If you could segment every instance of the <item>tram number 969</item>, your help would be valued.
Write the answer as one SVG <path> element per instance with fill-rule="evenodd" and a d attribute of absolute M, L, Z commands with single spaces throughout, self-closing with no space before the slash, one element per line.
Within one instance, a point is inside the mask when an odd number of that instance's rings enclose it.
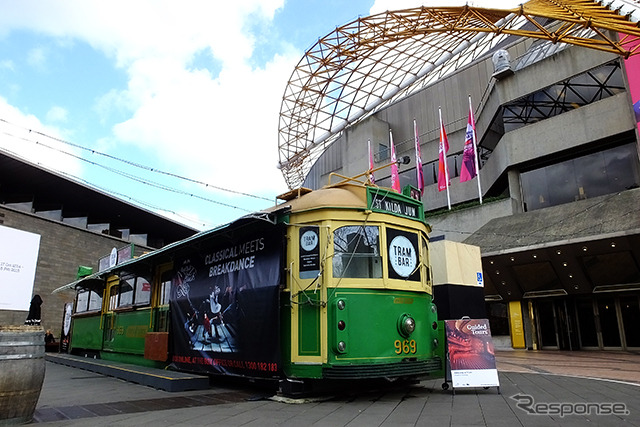
<path fill-rule="evenodd" d="M 415 354 L 417 351 L 417 346 L 416 341 L 412 339 L 413 340 L 403 340 L 405 341 L 397 340 L 394 341 L 395 353 L 398 354 Z"/>

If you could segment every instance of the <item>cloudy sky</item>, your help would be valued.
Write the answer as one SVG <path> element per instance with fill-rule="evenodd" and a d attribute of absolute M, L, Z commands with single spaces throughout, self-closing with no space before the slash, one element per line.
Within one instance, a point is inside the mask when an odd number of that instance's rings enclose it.
<path fill-rule="evenodd" d="M 125 200 L 199 229 L 211 228 L 250 212 L 272 205 L 275 196 L 287 190 L 278 165 L 278 117 L 283 91 L 296 63 L 317 40 L 339 26 L 361 17 L 386 10 L 419 6 L 421 2 L 394 0 L 286 0 L 184 1 L 0 0 L 0 148 Z M 470 4 L 487 7 L 504 7 L 507 0 L 479 0 Z M 464 4 L 450 0 L 426 5 Z"/>

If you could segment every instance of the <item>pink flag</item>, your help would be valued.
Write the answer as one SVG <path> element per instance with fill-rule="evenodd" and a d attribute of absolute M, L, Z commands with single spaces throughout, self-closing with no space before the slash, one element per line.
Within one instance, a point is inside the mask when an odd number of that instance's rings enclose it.
<path fill-rule="evenodd" d="M 475 125 L 472 108 L 470 104 L 469 109 L 469 114 L 466 132 L 465 143 L 463 152 L 463 156 L 460 175 L 460 182 L 464 182 L 470 180 L 476 176 L 476 164 L 475 160 L 476 154 L 476 142 Z"/>
<path fill-rule="evenodd" d="M 393 142 L 392 133 L 390 129 L 390 138 L 391 160 L 392 164 L 391 165 L 391 185 L 394 190 L 399 193 L 401 192 L 399 178 L 398 166 L 397 161 L 395 149 Z"/>
<path fill-rule="evenodd" d="M 438 167 L 439 171 L 438 176 L 438 187 L 439 191 L 448 190 L 449 184 L 449 175 L 447 170 L 446 159 L 446 154 L 449 150 L 449 146 L 447 137 L 442 118 L 440 112 L 440 131 L 439 154 L 439 163 Z"/>
<path fill-rule="evenodd" d="M 418 189 L 421 195 L 425 194 L 424 193 L 424 179 L 422 165 L 420 144 L 416 121 L 414 120 L 415 147 L 416 165 L 416 176 Z"/>
<path fill-rule="evenodd" d="M 373 172 L 374 166 L 374 162 L 370 144 L 370 139 L 368 142 L 369 166 L 369 170 L 370 174 L 369 176 L 370 182 L 371 184 L 375 184 L 375 180 Z"/>

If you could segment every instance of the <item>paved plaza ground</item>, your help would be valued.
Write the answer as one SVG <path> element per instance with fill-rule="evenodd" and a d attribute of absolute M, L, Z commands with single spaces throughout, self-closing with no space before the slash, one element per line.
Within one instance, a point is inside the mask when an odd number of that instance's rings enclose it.
<path fill-rule="evenodd" d="M 278 398 L 266 389 L 248 384 L 219 383 L 206 390 L 178 392 L 167 392 L 79 369 L 48 362 L 44 385 L 34 419 L 35 423 L 65 426 L 153 426 L 186 425 L 253 426 L 443 426 L 543 426 L 551 425 L 574 426 L 640 426 L 640 354 L 625 352 L 498 351 L 496 355 L 501 389 L 471 389 L 441 390 L 442 380 L 428 380 L 415 385 L 354 392 L 343 391 L 311 398 L 294 400 Z"/>

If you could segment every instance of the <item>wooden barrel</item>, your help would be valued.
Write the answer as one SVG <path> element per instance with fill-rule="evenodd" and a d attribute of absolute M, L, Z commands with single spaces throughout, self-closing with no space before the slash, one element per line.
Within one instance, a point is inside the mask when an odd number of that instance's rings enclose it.
<path fill-rule="evenodd" d="M 26 423 L 31 421 L 38 401 L 45 375 L 45 355 L 44 331 L 41 326 L 0 326 L 0 425 Z"/>

